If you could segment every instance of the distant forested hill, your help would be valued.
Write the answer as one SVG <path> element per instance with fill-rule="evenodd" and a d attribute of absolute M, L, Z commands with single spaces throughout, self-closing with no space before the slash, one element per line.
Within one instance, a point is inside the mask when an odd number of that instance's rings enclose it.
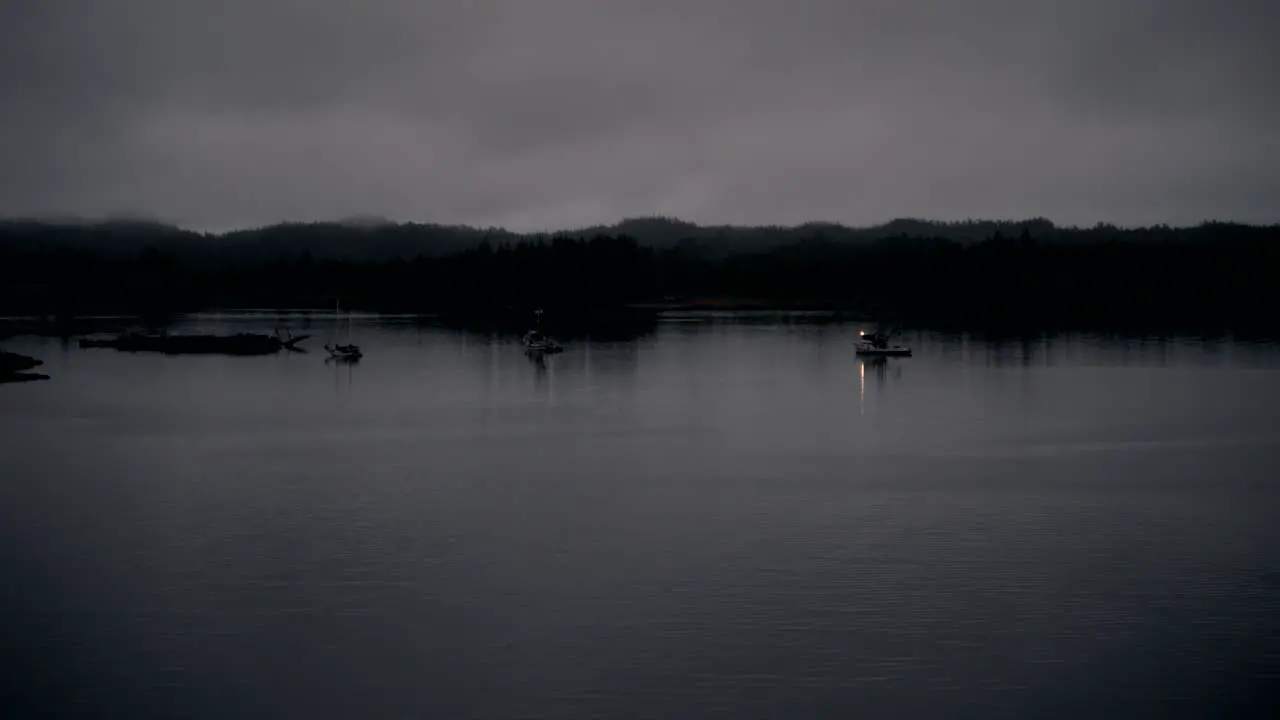
<path fill-rule="evenodd" d="M 0 221 L 0 253 L 90 252 L 123 257 L 151 249 L 184 262 L 218 265 L 255 263 L 307 256 L 316 261 L 382 262 L 453 254 L 488 243 L 494 247 L 566 235 L 575 237 L 622 236 L 633 238 L 641 245 L 661 249 L 681 247 L 713 257 L 764 251 L 798 243 L 865 245 L 879 241 L 928 238 L 968 245 L 999 237 L 1018 237 L 1027 232 L 1040 244 L 1090 243 L 1110 240 L 1173 241 L 1203 238 L 1207 234 L 1256 232 L 1259 228 L 1215 222 L 1191 228 L 1121 229 L 1107 224 L 1088 228 L 1059 228 L 1047 219 L 940 221 L 900 219 L 864 228 L 817 222 L 793 226 L 698 225 L 670 217 L 629 218 L 617 223 L 556 232 L 517 233 L 501 229 L 448 225 L 390 222 L 370 217 L 333 222 L 287 223 L 221 233 L 200 233 L 152 221 L 65 222 L 18 219 Z"/>
<path fill-rule="evenodd" d="M 424 224 L 401 224 L 363 218 L 331 223 L 295 223 L 224 233 L 199 233 L 149 221 L 82 222 L 0 221 L 0 313 L 79 313 L 97 310 L 160 312 L 214 306 L 327 307 L 337 295 L 350 307 L 476 315 L 540 305 L 558 308 L 561 314 L 656 303 L 688 303 L 715 297 L 774 307 L 872 308 L 922 322 L 984 323 L 998 321 L 1096 324 L 1113 321 L 1280 325 L 1280 227 L 1214 222 L 1183 228 L 1058 227 L 1047 220 L 939 222 L 904 219 L 865 229 L 818 222 L 792 227 L 701 226 L 667 218 L 634 218 L 613 225 L 549 234 Z"/>

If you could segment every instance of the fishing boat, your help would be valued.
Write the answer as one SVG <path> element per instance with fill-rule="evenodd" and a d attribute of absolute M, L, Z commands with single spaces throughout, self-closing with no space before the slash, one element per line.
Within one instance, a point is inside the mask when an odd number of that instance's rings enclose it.
<path fill-rule="evenodd" d="M 855 354 L 865 356 L 912 356 L 911 348 L 900 345 L 891 345 L 889 341 L 893 333 L 887 330 L 880 330 L 871 332 L 859 331 L 859 339 L 855 345 Z"/>
<path fill-rule="evenodd" d="M 531 330 L 524 335 L 522 342 L 527 352 L 545 354 L 561 352 L 564 348 L 552 338 L 537 330 Z"/>
<path fill-rule="evenodd" d="M 535 313 L 535 328 L 526 332 L 522 339 L 523 344 L 527 353 L 546 354 L 557 353 L 563 350 L 562 346 L 541 329 L 541 319 L 543 311 L 539 308 Z"/>
<path fill-rule="evenodd" d="M 348 320 L 347 344 L 338 344 L 340 316 L 340 301 L 335 302 L 335 317 L 333 335 L 333 342 L 324 346 L 331 360 L 348 361 L 358 360 L 363 356 L 360 348 L 352 342 L 352 317 L 349 312 Z"/>

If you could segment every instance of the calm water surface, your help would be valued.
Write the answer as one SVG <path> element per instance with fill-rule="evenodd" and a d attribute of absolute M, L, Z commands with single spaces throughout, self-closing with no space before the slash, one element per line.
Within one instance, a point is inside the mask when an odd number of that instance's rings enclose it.
<path fill-rule="evenodd" d="M 542 365 L 524 356 L 514 338 L 452 331 L 395 318 L 361 318 L 354 330 L 368 356 L 351 368 L 323 362 L 326 320 L 316 319 L 310 353 L 251 358 L 134 355 L 17 337 L 4 347 L 44 358 L 50 382 L 0 386 L 0 625 L 6 670 L 0 684 L 3 716 L 408 718 L 729 717 L 1275 717 L 1280 655 L 1280 348 L 1227 340 L 1077 336 L 1006 343 L 931 334 L 910 335 L 916 357 L 863 364 L 851 351 L 857 325 L 812 325 L 788 319 L 667 321 L 640 338 L 576 340 Z M 191 329 L 262 330 L 279 320 L 227 315 L 193 317 Z"/>

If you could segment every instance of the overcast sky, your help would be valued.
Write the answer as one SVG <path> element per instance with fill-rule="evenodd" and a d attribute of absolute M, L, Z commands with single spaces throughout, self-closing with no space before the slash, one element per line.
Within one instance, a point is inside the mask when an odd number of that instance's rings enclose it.
<path fill-rule="evenodd" d="M 1194 223 L 1206 218 L 1280 222 L 1280 3 L 1273 0 L 687 0 L 680 2 L 522 0 L 0 0 L 0 213 L 144 214 L 207 230 L 372 213 L 393 219 L 555 229 L 654 213 L 702 222 L 793 223 L 819 219 L 865 225 L 902 216 L 938 218 L 1046 216 L 1061 223 Z"/>

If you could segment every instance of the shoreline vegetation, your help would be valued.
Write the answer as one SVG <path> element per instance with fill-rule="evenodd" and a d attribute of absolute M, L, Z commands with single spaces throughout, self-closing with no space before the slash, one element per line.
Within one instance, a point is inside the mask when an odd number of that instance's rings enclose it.
<path fill-rule="evenodd" d="M 1272 331 L 1280 327 L 1280 227 L 1208 222 L 1192 227 L 1060 227 L 1047 220 L 939 222 L 903 219 L 866 229 L 819 222 L 792 227 L 701 226 L 667 218 L 641 218 L 573 232 L 516 234 L 505 230 L 360 220 L 331 223 L 286 224 L 226 233 L 199 233 L 151 222 L 0 220 L 0 315 L 47 317 L 41 332 L 69 336 L 95 330 L 95 322 L 76 319 L 95 314 L 124 314 L 160 321 L 171 314 L 217 308 L 329 309 L 337 296 L 352 310 L 433 314 L 448 323 L 464 325 L 525 325 L 532 307 L 546 307 L 548 320 L 567 327 L 648 322 L 659 311 L 817 310 L 939 329 L 1123 329 Z"/>

